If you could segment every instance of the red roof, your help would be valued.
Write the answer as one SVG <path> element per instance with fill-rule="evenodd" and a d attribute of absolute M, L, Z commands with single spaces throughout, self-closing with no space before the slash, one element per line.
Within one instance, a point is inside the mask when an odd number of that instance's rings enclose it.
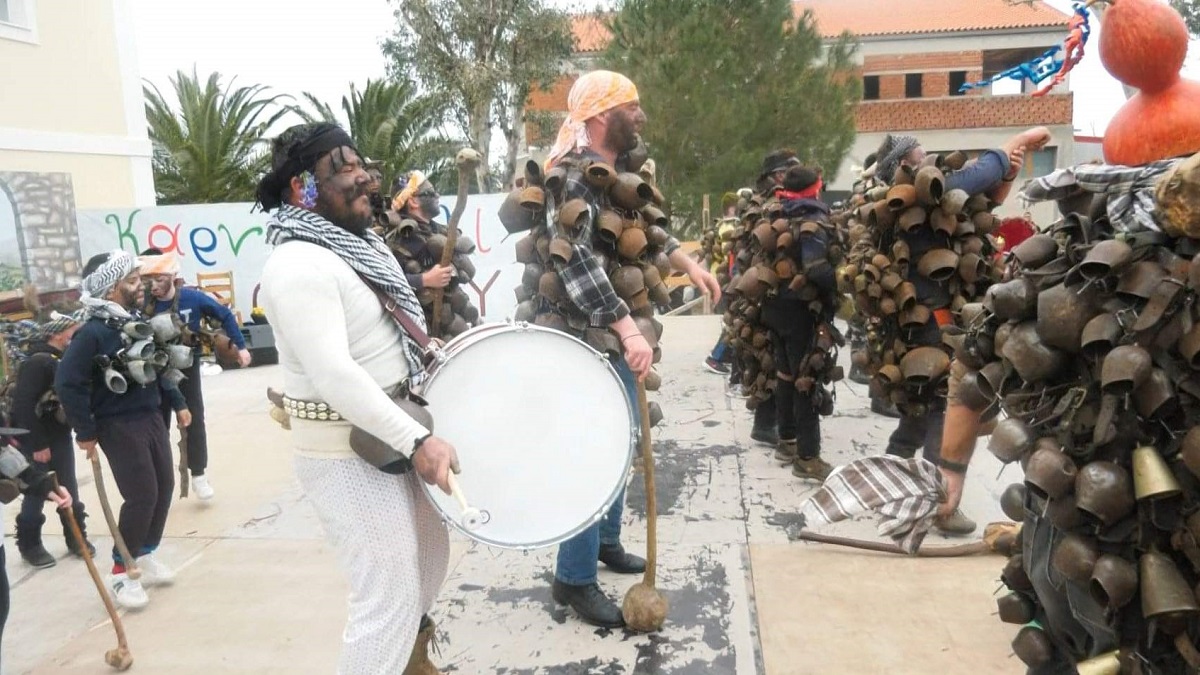
<path fill-rule="evenodd" d="M 823 35 L 831 38 L 847 30 L 859 36 L 875 36 L 932 33 L 967 32 L 1032 28 L 1061 27 L 1065 38 L 1068 15 L 1039 0 L 1029 4 L 1021 2 L 1011 4 L 1005 0 L 902 0 L 895 5 L 879 0 L 808 0 L 792 4 L 797 14 L 807 8 L 812 10 Z"/>
<path fill-rule="evenodd" d="M 943 33 L 1061 27 L 1065 36 L 1069 16 L 1040 0 L 1011 4 L 1006 0 L 901 0 L 895 4 L 881 0 L 801 0 L 792 4 L 797 17 L 806 9 L 811 9 L 824 37 L 836 37 L 846 30 L 861 37 L 933 33 Z M 598 52 L 606 47 L 611 37 L 604 18 L 593 15 L 573 16 L 572 25 L 577 52 Z"/>

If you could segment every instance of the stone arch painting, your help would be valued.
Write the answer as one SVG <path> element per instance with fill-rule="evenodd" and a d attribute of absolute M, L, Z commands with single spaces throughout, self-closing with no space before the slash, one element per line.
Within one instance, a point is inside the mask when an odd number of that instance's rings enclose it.
<path fill-rule="evenodd" d="M 0 172 L 0 299 L 18 293 L 26 283 L 31 283 L 41 292 L 69 289 L 79 284 L 81 265 L 73 186 L 70 173 Z"/>

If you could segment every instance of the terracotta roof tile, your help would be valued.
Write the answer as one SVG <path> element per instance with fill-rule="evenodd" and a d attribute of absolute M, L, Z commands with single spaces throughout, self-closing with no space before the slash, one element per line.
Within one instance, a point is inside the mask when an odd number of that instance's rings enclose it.
<path fill-rule="evenodd" d="M 1009 4 L 1006 0 L 902 0 L 897 4 L 883 0 L 803 0 L 792 4 L 797 15 L 811 8 L 824 37 L 834 37 L 847 30 L 862 37 L 892 35 L 1061 27 L 1065 35 L 1068 15 L 1039 0 L 1032 3 Z M 572 27 L 578 53 L 601 52 L 607 45 L 612 36 L 602 18 L 595 15 L 573 16 Z M 902 7 L 903 11 L 880 11 L 889 7 Z"/>
<path fill-rule="evenodd" d="M 597 52 L 606 48 L 611 38 L 611 32 L 605 24 L 605 19 L 595 15 L 572 16 L 572 30 L 575 40 L 577 53 Z"/>
<path fill-rule="evenodd" d="M 1068 15 L 1039 0 L 1031 4 L 1022 3 L 1010 4 L 1004 0 L 902 0 L 896 5 L 880 0 L 807 0 L 793 5 L 797 15 L 806 8 L 812 9 L 822 34 L 829 38 L 847 30 L 859 36 L 872 36 L 996 30 L 1025 28 L 1062 27 L 1065 38 Z M 904 11 L 880 11 L 889 5 Z"/>

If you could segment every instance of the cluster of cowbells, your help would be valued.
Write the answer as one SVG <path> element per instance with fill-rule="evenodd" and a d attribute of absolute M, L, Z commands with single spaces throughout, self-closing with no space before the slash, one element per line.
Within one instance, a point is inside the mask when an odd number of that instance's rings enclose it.
<path fill-rule="evenodd" d="M 500 208 L 499 217 L 509 234 L 527 233 L 516 242 L 516 261 L 524 266 L 521 284 L 515 290 L 518 303 L 513 319 L 581 336 L 596 351 L 619 358 L 624 354 L 620 339 L 610 330 L 590 326 L 590 317 L 573 305 L 558 271 L 572 263 L 577 252 L 574 241 L 584 242 L 607 275 L 615 292 L 627 305 L 639 329 L 654 351 L 654 364 L 661 360 L 660 338 L 664 327 L 653 318 L 655 306 L 666 307 L 671 300 L 664 280 L 672 272 L 665 248 L 669 241 L 669 220 L 661 208 L 665 200 L 659 189 L 635 172 L 618 172 L 607 163 L 567 158 L 545 173 L 535 161 L 526 164 L 524 187 L 511 191 Z M 593 215 L 588 202 L 581 198 L 569 200 L 554 209 L 552 195 L 562 195 L 569 170 L 578 170 L 593 189 L 605 195 L 604 204 L 591 223 L 591 241 L 579 241 Z M 662 382 L 658 374 L 652 370 L 645 381 L 647 391 L 657 390 Z M 553 231 L 546 219 L 555 218 Z"/>
<path fill-rule="evenodd" d="M 172 313 L 157 314 L 146 321 L 126 321 L 121 327 L 122 348 L 114 355 L 101 355 L 96 357 L 96 364 L 103 372 L 106 387 L 115 394 L 124 394 L 128 389 L 130 380 L 142 386 L 153 384 L 160 376 L 168 387 L 176 387 L 184 378 L 182 371 L 193 364 L 193 348 L 181 344 L 181 324 Z"/>
<path fill-rule="evenodd" d="M 729 222 L 733 219 L 723 219 L 717 220 L 716 227 L 705 231 L 701 239 L 701 248 L 706 267 L 712 272 L 721 288 L 725 288 L 730 284 L 731 279 L 727 262 L 729 255 L 734 251 L 734 240 L 738 224 Z"/>
<path fill-rule="evenodd" d="M 476 245 L 471 238 L 459 234 L 456 238 L 450 264 L 454 270 L 450 283 L 443 291 L 443 307 L 437 334 L 446 338 L 453 338 L 480 323 L 480 312 L 471 302 L 465 287 L 472 281 L 477 271 L 470 256 L 475 253 Z M 430 268 L 423 264 L 417 251 L 406 248 L 401 242 L 419 240 L 435 264 L 441 260 L 448 240 L 445 234 L 432 232 L 420 227 L 415 220 L 403 217 L 393 211 L 387 213 L 389 220 L 395 219 L 396 223 L 389 235 L 389 245 L 401 266 L 407 274 L 422 274 Z M 418 292 L 417 296 L 424 309 L 426 318 L 431 320 L 434 301 L 434 290 L 426 288 Z"/>
<path fill-rule="evenodd" d="M 742 220 L 734 238 L 735 263 L 741 272 L 730 281 L 731 301 L 724 317 L 725 328 L 739 365 L 748 408 L 753 409 L 770 398 L 778 385 L 770 330 L 761 322 L 762 300 L 785 289 L 797 292 L 799 297 L 812 303 L 811 307 L 818 315 L 824 311 L 814 286 L 806 284 L 806 275 L 790 252 L 801 238 L 815 234 L 824 228 L 828 236 L 827 261 L 836 266 L 844 256 L 843 238 L 834 226 L 784 216 L 782 203 L 774 196 L 759 194 L 747 200 L 742 211 Z M 832 398 L 827 388 L 844 376 L 837 362 L 837 348 L 841 340 L 828 330 L 818 330 L 813 350 L 804 356 L 794 386 L 804 393 L 815 392 L 821 414 L 832 414 Z"/>
<path fill-rule="evenodd" d="M 1005 411 L 989 441 L 989 450 L 1004 462 L 1021 462 L 1025 479 L 1004 491 L 1001 505 L 1009 518 L 1027 523 L 1021 537 L 1032 537 L 1027 512 L 1057 529 L 1055 536 L 1034 538 L 1009 559 L 1001 577 L 1011 592 L 998 600 L 1001 620 L 1022 626 L 1013 644 L 1014 652 L 1033 669 L 1055 660 L 1080 661 L 1086 654 L 1061 653 L 1046 631 L 1063 636 L 1072 632 L 1060 623 L 1068 594 L 1071 611 L 1115 634 L 1118 649 L 1078 665 L 1080 673 L 1193 673 L 1200 660 L 1193 643 L 1200 629 L 1200 427 L 1200 316 L 1195 301 L 1200 290 L 1200 259 L 1194 259 L 1195 240 L 1170 239 L 1159 233 L 1115 234 L 1107 221 L 1103 198 L 1096 198 L 1087 216 L 1072 212 L 1046 232 L 1030 238 L 1007 254 L 1014 278 L 990 287 L 983 301 L 963 307 L 955 357 L 971 368 L 959 387 L 957 400 L 988 415 Z M 1035 562 L 1049 560 L 1049 570 Z M 1040 616 L 1044 625 L 1029 623 Z"/>
<path fill-rule="evenodd" d="M 891 185 L 872 186 L 850 200 L 848 208 L 835 216 L 848 230 L 851 246 L 846 264 L 838 269 L 839 288 L 853 299 L 855 310 L 865 317 L 867 350 L 855 353 L 856 365 L 872 373 L 871 396 L 890 400 L 908 415 L 921 415 L 932 400 L 945 395 L 950 362 L 947 345 L 936 346 L 914 343 L 909 336 L 929 324 L 932 312 L 911 280 L 913 271 L 946 291 L 950 313 L 956 313 L 982 296 L 999 277 L 991 234 L 1001 223 L 991 211 L 994 205 L 983 195 L 970 196 L 960 189 L 945 190 L 946 172 L 960 170 L 968 158 L 962 151 L 942 155 L 930 154 L 919 168 L 899 167 Z"/>

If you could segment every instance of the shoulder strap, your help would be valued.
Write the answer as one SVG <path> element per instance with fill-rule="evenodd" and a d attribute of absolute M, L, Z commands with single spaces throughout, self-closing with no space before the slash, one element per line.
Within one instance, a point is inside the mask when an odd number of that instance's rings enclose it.
<path fill-rule="evenodd" d="M 374 293 L 385 311 L 394 317 L 411 339 L 423 350 L 427 349 L 431 341 L 430 337 L 399 306 L 384 292 L 380 289 L 365 276 L 360 273 L 359 276 L 362 280 Z"/>

